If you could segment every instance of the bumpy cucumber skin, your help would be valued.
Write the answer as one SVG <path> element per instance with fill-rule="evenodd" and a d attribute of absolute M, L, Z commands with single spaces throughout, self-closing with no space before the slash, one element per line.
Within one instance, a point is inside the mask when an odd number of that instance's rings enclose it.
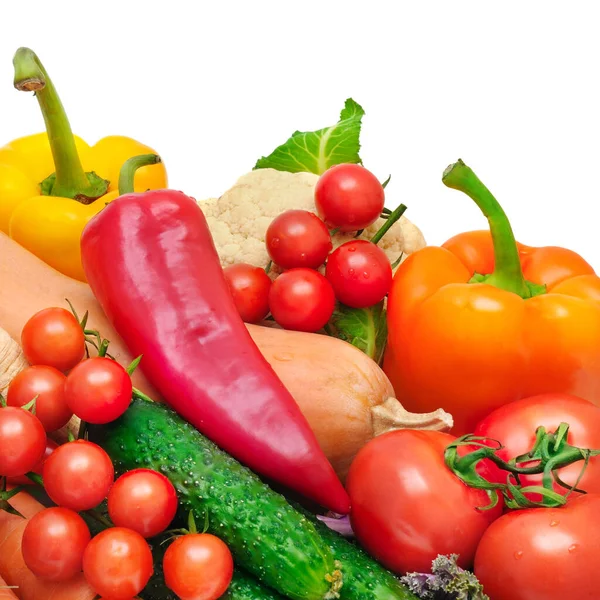
<path fill-rule="evenodd" d="M 418 598 L 389 571 L 372 558 L 358 546 L 331 529 L 301 507 L 296 508 L 314 523 L 317 530 L 331 550 L 334 556 L 342 565 L 342 570 L 344 574 L 344 583 L 340 591 L 340 600 L 418 600 Z"/>
<path fill-rule="evenodd" d="M 234 577 L 227 591 L 221 598 L 221 600 L 285 600 L 282 596 L 275 592 L 266 588 L 250 576 L 238 570 L 234 573 Z"/>
<path fill-rule="evenodd" d="M 162 472 L 170 479 L 179 494 L 179 515 L 185 519 L 191 510 L 199 527 L 208 519 L 208 532 L 215 534 L 228 544 L 237 564 L 249 571 L 261 582 L 293 600 L 319 600 L 334 598 L 331 581 L 341 577 L 332 553 L 311 522 L 289 505 L 285 498 L 268 487 L 252 472 L 216 446 L 165 405 L 135 398 L 125 414 L 114 422 L 100 426 L 89 425 L 88 439 L 103 446 L 113 461 L 117 475 L 135 468 L 149 468 Z"/>

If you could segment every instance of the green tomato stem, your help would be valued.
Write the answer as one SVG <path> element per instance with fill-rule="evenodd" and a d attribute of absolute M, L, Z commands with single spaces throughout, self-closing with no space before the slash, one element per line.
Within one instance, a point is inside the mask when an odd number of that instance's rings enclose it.
<path fill-rule="evenodd" d="M 396 209 L 389 214 L 386 221 L 379 230 L 373 237 L 371 240 L 372 243 L 377 244 L 383 237 L 387 232 L 401 217 L 407 209 L 407 208 L 404 204 L 400 204 Z"/>
<path fill-rule="evenodd" d="M 93 173 L 85 174 L 77 149 L 73 133 L 64 108 L 50 77 L 35 53 L 30 48 L 20 47 L 13 58 L 14 72 L 14 87 L 21 91 L 34 91 L 43 116 L 55 166 L 55 173 L 41 183 L 43 194 L 76 199 L 85 204 L 90 202 L 105 194 L 109 183 Z"/>
<path fill-rule="evenodd" d="M 567 441 L 569 426 L 563 422 L 554 433 L 549 432 L 543 427 L 539 427 L 536 432 L 536 440 L 532 451 L 506 461 L 496 454 L 503 447 L 497 441 L 472 435 L 466 435 L 459 438 L 445 449 L 445 462 L 449 469 L 468 486 L 478 489 L 483 489 L 497 497 L 498 492 L 503 495 L 507 506 L 511 508 L 555 507 L 564 505 L 572 492 L 586 493 L 577 487 L 591 458 L 600 455 L 600 450 L 584 449 L 572 446 Z M 487 481 L 477 470 L 479 463 L 484 460 L 493 462 L 496 466 L 507 473 L 507 483 L 496 483 Z M 561 480 L 557 472 L 566 466 L 583 461 L 583 466 L 576 482 L 571 486 Z M 542 486 L 522 486 L 520 480 L 520 476 L 542 474 Z M 561 495 L 554 490 L 554 483 L 567 490 L 567 495 Z M 541 501 L 534 501 L 527 497 L 527 493 L 541 494 Z M 458 453 L 462 446 L 470 450 L 465 454 Z"/>

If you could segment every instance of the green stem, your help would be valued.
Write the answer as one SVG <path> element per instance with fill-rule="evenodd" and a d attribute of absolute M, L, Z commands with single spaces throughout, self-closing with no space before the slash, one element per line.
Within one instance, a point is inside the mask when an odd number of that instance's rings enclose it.
<path fill-rule="evenodd" d="M 29 479 L 38 485 L 42 487 L 44 487 L 43 479 L 42 476 L 37 473 L 33 472 L 28 472 L 26 475 Z"/>
<path fill-rule="evenodd" d="M 456 163 L 449 166 L 444 173 L 442 180 L 447 187 L 461 191 L 469 196 L 478 206 L 488 221 L 494 248 L 495 265 L 493 273 L 481 280 L 490 285 L 516 294 L 524 298 L 529 298 L 543 292 L 542 286 L 536 286 L 526 281 L 523 273 L 516 241 L 509 221 L 505 212 L 489 190 L 460 158 Z"/>
<path fill-rule="evenodd" d="M 591 458 L 600 455 L 600 450 L 584 449 L 572 446 L 567 441 L 569 425 L 562 422 L 555 433 L 548 433 L 545 428 L 539 427 L 536 432 L 536 439 L 533 449 L 529 452 L 506 461 L 496 454 L 502 447 L 497 441 L 472 435 L 461 436 L 445 449 L 445 462 L 449 469 L 467 485 L 474 488 L 486 490 L 490 493 L 501 492 L 509 508 L 529 508 L 539 506 L 562 506 L 572 492 L 586 493 L 578 487 Z M 488 482 L 478 471 L 477 467 L 481 461 L 490 461 L 507 474 L 506 483 Z M 561 481 L 558 471 L 566 466 L 582 461 L 583 466 L 575 484 L 571 486 Z M 542 486 L 521 486 L 520 477 L 526 475 L 542 475 Z M 554 482 L 569 491 L 565 496 L 558 494 L 554 488 Z M 527 497 L 526 493 L 542 495 L 542 501 L 534 501 Z M 467 454 L 458 452 L 461 447 L 468 448 Z"/>
<path fill-rule="evenodd" d="M 401 217 L 407 208 L 404 204 L 400 204 L 396 209 L 389 214 L 386 221 L 379 230 L 373 237 L 371 240 L 372 243 L 377 244 L 383 237 L 387 232 Z"/>
<path fill-rule="evenodd" d="M 133 397 L 142 400 L 151 402 L 155 401 L 150 397 L 134 386 L 133 389 L 132 393 Z"/>
<path fill-rule="evenodd" d="M 120 171 L 118 184 L 119 194 L 121 195 L 134 192 L 134 184 L 135 174 L 138 169 L 144 166 L 156 164 L 161 162 L 161 158 L 155 154 L 146 154 L 129 158 L 123 165 Z"/>
<path fill-rule="evenodd" d="M 75 141 L 66 113 L 52 81 L 36 54 L 30 48 L 20 47 L 13 58 L 15 88 L 21 91 L 34 91 L 43 116 L 55 166 L 55 174 L 42 183 L 42 194 L 72 198 L 87 203 L 105 194 L 109 183 L 94 174 L 85 174 L 76 146 Z"/>

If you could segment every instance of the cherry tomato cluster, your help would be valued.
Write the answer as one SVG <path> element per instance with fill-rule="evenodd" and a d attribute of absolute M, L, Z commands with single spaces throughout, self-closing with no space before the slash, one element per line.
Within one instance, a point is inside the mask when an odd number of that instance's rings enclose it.
<path fill-rule="evenodd" d="M 154 560 L 147 539 L 164 533 L 176 517 L 178 502 L 176 491 L 169 479 L 159 472 L 142 468 L 126 472 L 116 479 L 112 460 L 101 447 L 85 439 L 77 439 L 58 446 L 46 434 L 64 426 L 75 413 L 84 422 L 102 424 L 118 418 L 128 407 L 133 391 L 130 373 L 106 355 L 86 358 L 86 336 L 82 325 L 72 313 L 61 308 L 49 308 L 34 315 L 22 330 L 22 345 L 25 356 L 31 365 L 16 376 L 8 387 L 7 400 L 0 409 L 0 489 L 17 486 L 0 497 L 8 500 L 26 484 L 39 483 L 55 506 L 42 510 L 29 520 L 23 533 L 22 552 L 25 564 L 37 577 L 54 582 L 65 582 L 81 572 L 98 595 L 115 600 L 129 600 L 142 591 L 154 572 Z M 182 600 L 215 600 L 225 592 L 233 576 L 233 561 L 229 549 L 220 539 L 208 534 L 194 532 L 179 536 L 167 548 L 163 560 L 165 583 Z M 84 516 L 100 518 L 105 528 L 93 537 Z M 96 510 L 106 499 L 109 520 L 97 515 Z"/>
<path fill-rule="evenodd" d="M 272 262 L 285 271 L 272 282 L 265 270 L 246 264 L 237 264 L 224 269 L 238 309 L 244 321 L 251 323 L 263 320 L 270 312 L 274 320 L 283 328 L 310 332 L 321 330 L 331 318 L 337 301 L 354 308 L 363 308 L 377 304 L 388 294 L 392 280 L 392 266 L 385 252 L 372 241 L 354 239 L 342 244 L 333 251 L 332 232 L 359 232 L 373 224 L 383 214 L 385 198 L 384 187 L 370 171 L 357 164 L 341 164 L 330 168 L 319 179 L 315 188 L 315 204 L 318 215 L 304 210 L 288 210 L 274 219 L 267 229 L 265 238 L 267 250 Z M 317 271 L 326 263 L 324 275 Z"/>

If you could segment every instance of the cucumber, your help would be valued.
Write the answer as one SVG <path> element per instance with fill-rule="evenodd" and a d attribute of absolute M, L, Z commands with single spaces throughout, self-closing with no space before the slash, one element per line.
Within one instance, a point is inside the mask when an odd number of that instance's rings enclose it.
<path fill-rule="evenodd" d="M 284 600 L 283 597 L 276 592 L 266 588 L 249 575 L 238 569 L 234 572 L 234 577 L 226 593 L 221 598 L 221 600 Z"/>
<path fill-rule="evenodd" d="M 169 545 L 169 534 L 165 533 L 148 540 L 153 556 L 154 570 L 148 583 L 138 596 L 141 600 L 178 600 L 177 596 L 167 587 L 164 580 L 163 565 L 164 555 Z M 233 575 L 231 582 L 226 592 L 221 598 L 225 600 L 283 600 L 282 596 L 265 587 L 250 575 L 236 566 Z M 80 514 L 86 522 L 93 536 L 104 530 L 106 526 L 88 513 L 84 512 Z M 109 520 L 106 500 L 93 512 Z"/>
<path fill-rule="evenodd" d="M 419 600 L 416 596 L 393 574 L 382 566 L 357 545 L 329 528 L 315 517 L 303 509 L 299 509 L 313 522 L 320 535 L 326 542 L 337 560 L 341 562 L 344 575 L 344 583 L 340 591 L 340 600 Z"/>
<path fill-rule="evenodd" d="M 113 461 L 117 475 L 135 468 L 150 468 L 163 473 L 170 479 L 178 493 L 180 518 L 186 518 L 191 510 L 198 524 L 208 523 L 207 531 L 220 537 L 229 547 L 237 564 L 251 573 L 262 583 L 293 600 L 327 600 L 339 597 L 337 592 L 342 584 L 342 574 L 328 545 L 317 532 L 314 524 L 296 510 L 280 495 L 267 486 L 252 472 L 220 449 L 165 405 L 135 398 L 125 414 L 114 422 L 104 425 L 89 425 L 88 438 L 105 449 Z"/>

